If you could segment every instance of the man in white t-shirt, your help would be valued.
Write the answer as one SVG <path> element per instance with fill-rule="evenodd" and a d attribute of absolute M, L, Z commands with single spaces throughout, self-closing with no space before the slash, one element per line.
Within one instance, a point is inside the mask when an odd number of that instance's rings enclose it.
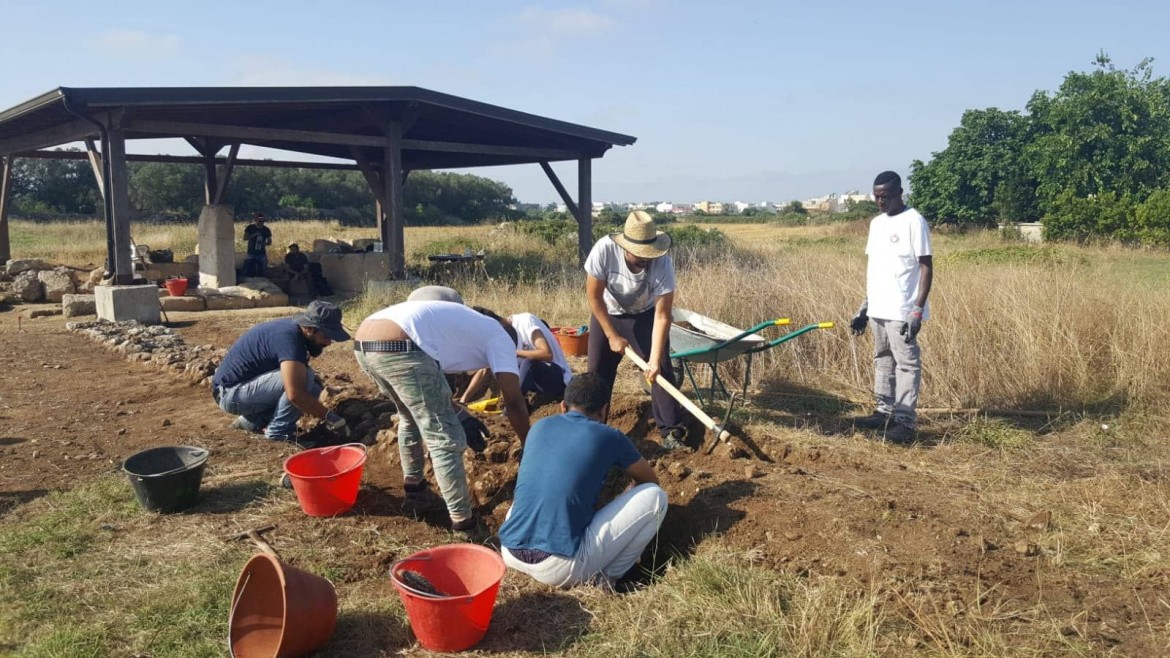
<path fill-rule="evenodd" d="M 548 325 L 533 313 L 516 313 L 501 321 L 516 332 L 518 342 L 516 352 L 522 393 L 527 394 L 535 392 L 552 401 L 563 400 L 565 388 L 572 377 L 572 372 L 563 351 Z M 460 403 L 467 404 L 478 399 L 486 385 L 489 374 L 486 369 L 476 372 L 466 390 L 460 398 Z"/>
<path fill-rule="evenodd" d="M 652 383 L 659 374 L 677 386 L 670 363 L 669 336 L 676 283 L 673 265 L 669 252 L 671 237 L 656 229 L 652 218 L 645 211 L 634 211 L 628 217 L 622 233 L 609 234 L 595 243 L 584 265 L 587 276 L 586 293 L 591 312 L 588 346 L 588 371 L 599 375 L 612 387 L 626 347 L 630 347 L 651 366 L 646 378 Z M 652 387 L 652 410 L 664 447 L 670 450 L 683 447 L 686 436 L 684 412 L 678 402 L 655 383 Z"/>
<path fill-rule="evenodd" d="M 458 303 L 442 301 L 408 301 L 382 309 L 365 319 L 354 335 L 355 356 L 361 368 L 397 406 L 399 415 L 398 442 L 407 498 L 425 492 L 423 442 L 431 459 L 435 476 L 455 530 L 468 532 L 476 528 L 462 455 L 467 444 L 444 372 L 466 372 L 487 368 L 493 372 L 504 399 L 507 418 L 522 442 L 527 438 L 529 418 L 519 382 L 515 340 L 498 321 L 498 316 L 489 316 Z"/>
<path fill-rule="evenodd" d="M 878 175 L 874 182 L 874 197 L 882 213 L 871 221 L 867 245 L 867 295 L 850 325 L 854 335 L 861 336 L 869 324 L 874 328 L 876 409 L 873 414 L 855 419 L 854 424 L 859 428 L 884 430 L 884 436 L 891 441 L 909 441 L 915 437 L 916 409 L 921 383 L 921 356 L 917 337 L 923 322 L 929 317 L 928 300 L 933 278 L 932 252 L 928 225 L 922 215 L 904 204 L 900 177 L 895 172 L 887 171 Z"/>

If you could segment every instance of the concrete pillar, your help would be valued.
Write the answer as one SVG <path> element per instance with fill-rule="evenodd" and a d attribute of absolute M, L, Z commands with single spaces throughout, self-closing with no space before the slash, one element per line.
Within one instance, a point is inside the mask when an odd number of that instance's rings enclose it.
<path fill-rule="evenodd" d="M 234 220 L 234 210 L 228 205 L 208 205 L 203 208 L 198 221 L 197 235 L 199 276 L 200 286 L 217 288 L 236 285 Z"/>

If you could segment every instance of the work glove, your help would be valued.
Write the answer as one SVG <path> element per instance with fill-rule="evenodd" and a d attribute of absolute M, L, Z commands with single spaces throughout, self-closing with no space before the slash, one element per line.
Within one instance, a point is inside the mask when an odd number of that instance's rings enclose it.
<path fill-rule="evenodd" d="M 905 343 L 910 344 L 914 342 L 921 328 L 923 312 L 923 307 L 915 305 L 911 311 L 907 316 L 904 323 L 901 328 L 900 332 L 904 339 Z"/>
<path fill-rule="evenodd" d="M 486 439 L 490 434 L 486 425 L 480 420 L 469 412 L 464 408 L 460 408 L 456 415 L 461 425 L 465 435 L 467 445 L 474 451 L 481 454 L 486 448 Z"/>
<path fill-rule="evenodd" d="M 333 432 L 341 434 L 348 438 L 351 433 L 346 420 L 335 412 L 329 409 L 324 418 L 324 422 L 327 429 Z"/>
<path fill-rule="evenodd" d="M 855 315 L 850 322 L 850 329 L 855 336 L 861 336 L 865 331 L 869 321 L 868 314 L 868 300 L 864 300 Z"/>

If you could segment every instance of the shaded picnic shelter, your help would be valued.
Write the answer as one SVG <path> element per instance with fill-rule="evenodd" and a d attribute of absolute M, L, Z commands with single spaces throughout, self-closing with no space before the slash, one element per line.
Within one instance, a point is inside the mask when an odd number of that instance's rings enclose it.
<path fill-rule="evenodd" d="M 592 242 L 592 160 L 600 158 L 613 146 L 634 144 L 634 137 L 539 116 L 412 86 L 391 87 L 279 87 L 59 88 L 0 112 L 0 263 L 11 258 L 8 221 L 11 200 L 13 162 L 20 158 L 88 159 L 103 197 L 109 257 L 116 285 L 134 281 L 127 162 L 134 161 L 201 164 L 205 170 L 204 216 L 216 208 L 230 230 L 231 212 L 220 205 L 236 165 L 361 171 L 376 201 L 376 223 L 392 277 L 402 277 L 405 263 L 402 189 L 410 171 L 529 164 L 539 164 L 578 223 L 578 256 L 583 260 Z M 126 154 L 128 139 L 183 138 L 198 154 L 193 156 Z M 245 144 L 344 160 L 349 162 L 311 162 L 241 159 L 236 156 Z M 566 161 L 577 161 L 577 199 L 572 197 L 549 164 Z M 73 142 L 84 142 L 86 151 L 45 150 Z M 215 256 L 226 263 L 228 253 Z"/>

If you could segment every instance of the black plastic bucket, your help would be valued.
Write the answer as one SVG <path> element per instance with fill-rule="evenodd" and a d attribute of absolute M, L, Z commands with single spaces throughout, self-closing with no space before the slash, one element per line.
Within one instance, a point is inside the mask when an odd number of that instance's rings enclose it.
<path fill-rule="evenodd" d="M 193 506 L 197 500 L 205 465 L 210 452 L 203 448 L 184 446 L 169 446 L 149 449 L 135 454 L 125 460 L 122 466 L 132 485 L 139 503 L 148 511 L 167 512 L 177 512 Z"/>

